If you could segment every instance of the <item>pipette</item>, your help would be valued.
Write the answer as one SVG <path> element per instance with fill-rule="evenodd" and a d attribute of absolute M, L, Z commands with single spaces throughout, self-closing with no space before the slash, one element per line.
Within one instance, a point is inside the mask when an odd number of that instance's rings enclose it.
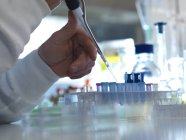
<path fill-rule="evenodd" d="M 97 51 L 101 58 L 105 64 L 107 68 L 110 72 L 115 80 L 117 81 L 116 78 L 113 73 L 111 69 L 110 70 L 110 66 L 104 55 L 101 50 L 98 44 L 98 43 L 95 38 L 86 20 L 86 9 L 84 0 L 81 0 L 82 4 L 82 9 L 81 9 L 79 0 L 65 0 L 67 6 L 73 13 L 76 17 L 80 23 L 81 25 L 89 35 L 96 45 Z M 83 8 L 83 12 L 82 10 Z"/>

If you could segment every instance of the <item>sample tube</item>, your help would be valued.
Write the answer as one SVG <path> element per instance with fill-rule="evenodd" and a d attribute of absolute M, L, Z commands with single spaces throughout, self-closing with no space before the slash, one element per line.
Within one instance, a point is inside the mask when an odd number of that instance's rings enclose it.
<path fill-rule="evenodd" d="M 96 83 L 97 92 L 101 92 L 102 91 L 102 87 L 101 83 Z"/>
<path fill-rule="evenodd" d="M 138 77 L 140 81 L 138 84 L 139 84 L 139 91 L 143 91 L 141 92 L 145 91 L 145 86 L 144 77 L 144 73 L 140 73 L 140 75 L 138 75 Z"/>
<path fill-rule="evenodd" d="M 116 82 L 110 82 L 109 85 L 109 92 L 117 92 L 117 87 Z"/>
<path fill-rule="evenodd" d="M 117 83 L 117 91 L 118 101 L 120 105 L 123 105 L 124 104 L 125 96 L 125 84 L 123 83 Z"/>
<path fill-rule="evenodd" d="M 109 86 L 108 82 L 101 82 L 101 85 L 102 89 L 101 87 L 102 91 L 103 92 L 109 92 Z"/>
<path fill-rule="evenodd" d="M 125 90 L 125 84 L 123 83 L 117 83 L 117 92 L 124 92 Z"/>
<path fill-rule="evenodd" d="M 125 91 L 128 92 L 132 92 L 133 90 L 133 74 L 127 74 L 127 80 L 125 84 Z"/>
<path fill-rule="evenodd" d="M 117 93 L 117 83 L 115 82 L 110 82 L 109 85 L 109 93 L 110 91 L 109 96 L 112 103 L 117 103 L 118 101 L 118 100 L 117 96 L 118 98 Z"/>

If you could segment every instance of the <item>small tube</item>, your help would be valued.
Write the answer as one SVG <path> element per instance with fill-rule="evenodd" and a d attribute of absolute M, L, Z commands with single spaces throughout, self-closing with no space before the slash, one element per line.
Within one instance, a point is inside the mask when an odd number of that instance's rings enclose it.
<path fill-rule="evenodd" d="M 126 84 L 127 82 L 128 76 L 127 72 L 125 72 L 124 76 L 124 80 Z"/>
<path fill-rule="evenodd" d="M 116 84 L 117 86 L 117 92 L 124 92 L 125 90 L 125 84 L 123 83 L 118 83 Z"/>
<path fill-rule="evenodd" d="M 101 87 L 102 91 L 103 92 L 109 92 L 109 84 L 106 82 L 101 82 L 101 85 L 102 89 Z"/>
<path fill-rule="evenodd" d="M 117 102 L 121 105 L 125 104 L 124 103 L 125 97 L 125 83 L 119 83 L 115 84 L 117 85 Z"/>
<path fill-rule="evenodd" d="M 109 92 L 117 92 L 117 87 L 116 82 L 110 82 L 109 85 Z"/>
<path fill-rule="evenodd" d="M 153 84 L 145 84 L 145 91 L 152 91 L 153 87 L 152 89 Z"/>
<path fill-rule="evenodd" d="M 96 83 L 97 92 L 101 92 L 102 91 L 102 87 L 101 83 Z"/>
<path fill-rule="evenodd" d="M 145 91 L 145 86 L 144 77 L 144 73 L 140 73 L 138 76 L 139 81 L 138 85 L 139 89 L 137 89 L 141 92 Z"/>
<path fill-rule="evenodd" d="M 138 83 L 140 82 L 138 77 L 139 75 L 139 73 L 132 73 L 132 77 L 133 81 L 132 86 L 133 84 L 132 90 L 133 92 L 137 92 L 139 90 L 139 86 Z"/>

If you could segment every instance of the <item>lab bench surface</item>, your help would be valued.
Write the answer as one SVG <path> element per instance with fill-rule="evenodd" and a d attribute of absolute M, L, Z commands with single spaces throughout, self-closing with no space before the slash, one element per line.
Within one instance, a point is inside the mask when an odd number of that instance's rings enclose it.
<path fill-rule="evenodd" d="M 74 131 L 72 126 L 72 128 L 71 132 L 70 130 L 66 131 L 63 126 L 52 127 L 48 124 L 35 126 L 26 126 L 20 122 L 13 124 L 5 125 L 1 125 L 0 128 L 0 140 L 125 140 L 123 139 L 130 140 L 185 140 L 186 138 L 186 119 L 181 118 L 183 119 L 169 119 L 147 120 L 137 120 L 133 119 L 129 120 L 120 120 L 117 122 L 113 121 L 112 124 L 114 124 L 109 126 L 109 125 L 102 127 L 103 129 L 92 130 L 90 131 L 83 128 L 80 128 Z M 97 125 L 101 128 L 101 124 L 98 124 Z M 96 128 L 96 125 L 94 125 L 94 128 Z M 106 123 L 101 123 L 104 124 Z"/>
<path fill-rule="evenodd" d="M 22 121 L 7 125 L 0 125 L 0 140 L 186 140 L 186 104 L 182 104 L 180 101 L 180 97 L 178 92 L 154 92 L 116 93 L 94 93 L 70 94 L 65 96 L 64 100 L 60 100 L 59 105 L 51 107 L 39 107 L 30 113 L 23 114 Z M 115 98 L 117 94 L 117 98 Z"/>

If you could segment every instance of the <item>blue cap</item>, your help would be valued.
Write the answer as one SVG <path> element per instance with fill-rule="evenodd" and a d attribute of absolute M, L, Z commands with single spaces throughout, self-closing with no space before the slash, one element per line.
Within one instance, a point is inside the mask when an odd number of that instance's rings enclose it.
<path fill-rule="evenodd" d="M 134 73 L 134 83 L 139 83 L 140 81 L 139 77 L 140 73 Z"/>
<path fill-rule="evenodd" d="M 139 73 L 134 73 L 134 81 L 135 83 L 144 82 L 144 74 L 146 73 L 142 72 L 137 72 Z"/>
<path fill-rule="evenodd" d="M 133 74 L 129 74 L 127 75 L 127 79 L 126 83 L 133 83 L 134 81 L 133 80 L 133 76 L 132 78 Z"/>
<path fill-rule="evenodd" d="M 163 33 L 164 31 L 164 26 L 168 23 L 164 22 L 158 22 L 154 24 L 154 25 L 158 27 L 158 33 Z"/>
<path fill-rule="evenodd" d="M 135 46 L 135 54 L 146 53 L 153 53 L 153 45 L 151 44 L 138 44 L 136 45 Z"/>

